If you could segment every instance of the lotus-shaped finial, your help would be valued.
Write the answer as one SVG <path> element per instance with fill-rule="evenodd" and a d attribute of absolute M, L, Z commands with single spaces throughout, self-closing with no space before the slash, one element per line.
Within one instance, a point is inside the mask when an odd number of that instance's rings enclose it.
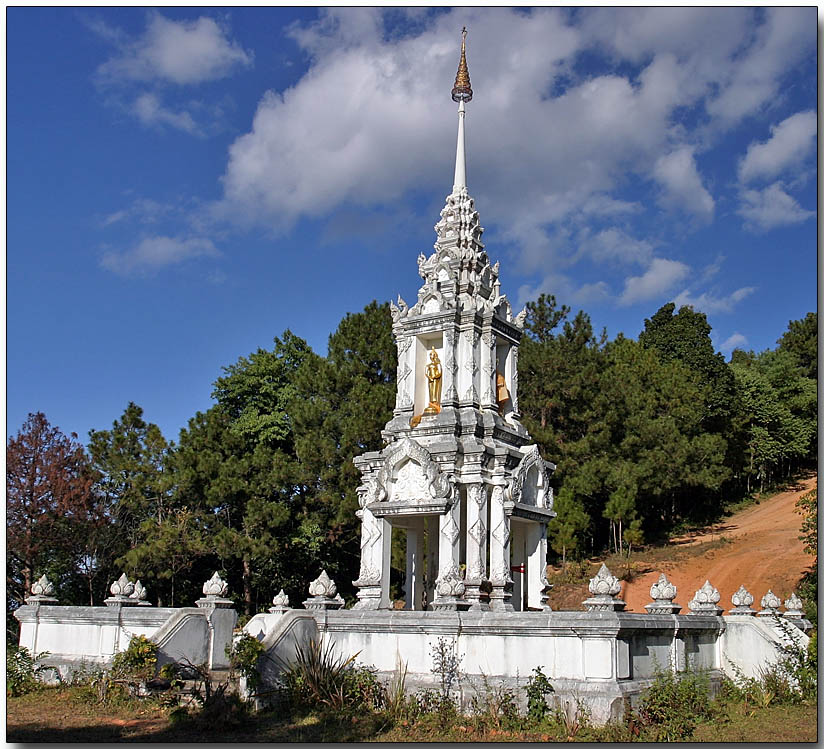
<path fill-rule="evenodd" d="M 32 595 L 37 596 L 51 596 L 54 592 L 54 586 L 48 579 L 44 573 L 32 586 L 31 591 Z"/>
<path fill-rule="evenodd" d="M 202 590 L 204 595 L 214 597 L 224 598 L 228 592 L 228 583 L 220 577 L 220 576 L 216 570 L 210 579 L 204 583 Z"/>
<path fill-rule="evenodd" d="M 589 586 L 590 593 L 595 596 L 615 596 L 619 594 L 621 590 L 621 585 L 619 579 L 613 575 L 603 562 L 601 566 L 594 578 L 590 579 Z"/>
<path fill-rule="evenodd" d="M 111 594 L 116 597 L 128 597 L 134 592 L 134 583 L 128 580 L 127 576 L 123 573 L 118 580 L 117 580 L 111 584 L 110 589 Z"/>

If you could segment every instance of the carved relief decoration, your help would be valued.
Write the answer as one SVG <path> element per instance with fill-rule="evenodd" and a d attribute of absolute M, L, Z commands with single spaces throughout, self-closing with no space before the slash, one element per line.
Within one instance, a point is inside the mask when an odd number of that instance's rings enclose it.
<path fill-rule="evenodd" d="M 455 480 L 453 476 L 442 473 L 438 465 L 434 462 L 426 449 L 408 437 L 404 438 L 385 448 L 382 467 L 377 475 L 366 480 L 357 490 L 361 507 L 377 502 L 381 502 L 389 500 L 406 502 L 427 501 L 445 499 L 450 503 L 453 498 Z"/>
<path fill-rule="evenodd" d="M 533 445 L 520 461 L 511 481 L 509 491 L 509 497 L 511 501 L 534 505 L 538 507 L 545 507 L 551 510 L 553 502 L 553 493 L 549 490 L 549 473 L 544 462 L 539 453 L 537 445 Z"/>

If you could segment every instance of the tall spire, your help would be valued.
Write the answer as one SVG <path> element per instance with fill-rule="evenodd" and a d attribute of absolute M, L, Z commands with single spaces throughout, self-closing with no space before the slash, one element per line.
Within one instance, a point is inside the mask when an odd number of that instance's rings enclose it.
<path fill-rule="evenodd" d="M 455 174 L 453 188 L 453 194 L 458 193 L 462 188 L 466 188 L 466 171 L 464 126 L 465 110 L 465 102 L 471 101 L 473 95 L 466 60 L 466 27 L 462 28 L 462 43 L 460 60 L 454 86 L 451 93 L 453 101 L 459 102 L 458 117 L 458 133 L 456 153 Z"/>

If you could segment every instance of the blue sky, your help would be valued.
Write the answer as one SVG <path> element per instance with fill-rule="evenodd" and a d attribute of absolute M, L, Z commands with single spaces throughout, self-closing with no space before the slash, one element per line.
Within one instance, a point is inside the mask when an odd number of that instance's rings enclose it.
<path fill-rule="evenodd" d="M 419 285 L 416 257 L 433 249 L 435 221 L 452 184 L 457 108 L 450 98 L 463 24 L 469 28 L 467 57 L 475 97 L 467 107 L 467 174 L 491 259 L 501 261 L 503 290 L 518 308 L 543 291 L 590 315 L 596 327 L 635 337 L 658 307 L 671 300 L 707 312 L 718 350 L 771 348 L 789 322 L 816 308 L 816 12 L 811 8 L 696 8 L 496 9 L 94 8 L 7 8 L 7 427 L 15 434 L 29 412 L 40 410 L 66 433 L 108 428 L 132 399 L 172 440 L 195 412 L 209 407 L 212 384 L 226 366 L 290 329 L 325 354 L 327 338 L 345 314 L 400 294 L 412 301 Z"/>

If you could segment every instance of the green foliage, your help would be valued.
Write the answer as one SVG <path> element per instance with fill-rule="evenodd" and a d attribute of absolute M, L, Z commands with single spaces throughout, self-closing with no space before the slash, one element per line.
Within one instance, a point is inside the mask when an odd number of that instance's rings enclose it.
<path fill-rule="evenodd" d="M 730 367 L 736 379 L 741 409 L 734 425 L 737 440 L 741 447 L 736 470 L 747 479 L 747 491 L 757 481 L 762 492 L 777 477 L 788 474 L 792 465 L 800 466 L 815 454 L 817 437 L 817 404 L 816 381 L 803 376 L 793 356 L 783 350 L 762 352 L 746 364 L 734 364 Z"/>
<path fill-rule="evenodd" d="M 252 445 L 264 444 L 273 447 L 284 447 L 292 438 L 292 425 L 286 408 L 296 393 L 293 374 L 311 354 L 311 350 L 306 342 L 287 329 L 281 338 L 274 338 L 275 348 L 272 352 L 260 349 L 246 357 L 240 357 L 237 363 L 223 368 L 225 374 L 214 382 L 213 397 L 231 420 L 231 430 Z"/>
<path fill-rule="evenodd" d="M 292 426 L 286 406 L 293 397 L 295 372 L 311 352 L 307 344 L 287 330 L 282 338 L 275 338 L 272 352 L 261 349 L 231 365 L 215 383 L 213 395 L 218 403 L 206 412 L 196 414 L 182 433 L 173 457 L 177 505 L 193 512 L 185 529 L 171 535 L 170 540 L 181 553 L 189 546 L 190 553 L 181 557 L 190 559 L 211 549 L 230 576 L 241 578 L 245 613 L 253 614 L 256 583 L 274 578 L 287 586 L 293 576 L 285 574 L 288 543 L 304 520 L 301 516 L 302 475 L 294 457 Z M 293 555 L 290 561 L 300 569 L 300 555 Z M 203 542 L 208 537 L 208 550 Z"/>
<path fill-rule="evenodd" d="M 6 675 L 7 679 L 6 688 L 8 696 L 17 697 L 40 689 L 43 685 L 37 678 L 38 674 L 51 669 L 59 677 L 59 672 L 53 667 L 36 663 L 40 660 L 51 655 L 46 651 L 33 656 L 25 646 L 7 646 L 6 653 Z"/>
<path fill-rule="evenodd" d="M 727 430 L 734 410 L 735 384 L 731 373 L 726 365 L 722 354 L 716 353 L 710 337 L 711 329 L 704 313 L 694 311 L 690 306 L 682 306 L 675 314 L 675 303 L 668 303 L 660 308 L 650 319 L 645 320 L 644 330 L 639 334 L 638 341 L 645 349 L 655 349 L 662 362 L 678 362 L 685 366 L 701 389 L 702 420 L 710 432 L 720 433 Z"/>
<path fill-rule="evenodd" d="M 295 428 L 295 451 L 306 480 L 306 509 L 323 531 L 323 545 L 312 569 L 325 568 L 336 579 L 347 581 L 356 578 L 360 545 L 359 523 L 355 515 L 358 505 L 356 490 L 360 482 L 360 473 L 351 460 L 369 450 L 379 450 L 384 446 L 381 431 L 392 416 L 395 398 L 397 355 L 391 331 L 391 317 L 388 305 L 372 302 L 360 313 L 346 315 L 330 338 L 327 357 L 309 355 L 295 376 L 296 395 L 288 409 Z M 343 581 L 342 595 L 346 596 L 348 583 Z"/>
<path fill-rule="evenodd" d="M 459 717 L 458 707 L 454 698 L 437 689 L 426 689 L 415 695 L 415 714 L 422 716 L 435 716 L 438 726 L 442 730 L 454 723 Z"/>
<path fill-rule="evenodd" d="M 802 516 L 801 534 L 798 539 L 803 541 L 805 552 L 814 556 L 815 560 L 814 564 L 817 564 L 817 519 L 818 515 L 817 496 L 817 488 L 806 493 L 800 497 L 796 503 L 796 511 Z"/>
<path fill-rule="evenodd" d="M 793 702 L 808 701 L 816 702 L 817 696 L 817 680 L 818 676 L 817 661 L 817 632 L 812 634 L 807 647 L 802 647 L 795 638 L 794 626 L 779 616 L 773 616 L 774 624 L 781 631 L 783 643 L 778 647 L 782 654 L 782 659 L 773 669 L 778 679 L 783 679 L 786 683 L 791 696 L 787 696 L 787 701 Z"/>
<path fill-rule="evenodd" d="M 590 524 L 590 518 L 584 510 L 581 502 L 569 491 L 563 488 L 558 492 L 553 506 L 556 516 L 550 521 L 548 529 L 548 536 L 552 550 L 561 556 L 562 564 L 566 566 L 568 555 L 576 556 L 583 551 L 583 537 Z"/>
<path fill-rule="evenodd" d="M 503 728 L 511 729 L 520 727 L 520 713 L 516 694 L 502 684 L 490 685 L 487 675 L 482 675 L 483 689 L 483 694 L 476 693 L 472 698 L 470 708 L 477 729 L 485 731 L 491 728 L 499 729 Z"/>
<path fill-rule="evenodd" d="M 710 700 L 709 681 L 708 674 L 701 672 L 688 672 L 677 676 L 669 671 L 659 671 L 656 675 L 653 683 L 642 692 L 639 700 L 638 713 L 639 721 L 644 728 L 645 735 L 652 741 L 688 740 L 698 722 L 709 720 L 716 714 L 716 708 Z"/>
<path fill-rule="evenodd" d="M 226 653 L 229 658 L 232 671 L 238 671 L 245 680 L 248 688 L 253 694 L 261 684 L 261 676 L 258 666 L 259 661 L 265 654 L 265 648 L 260 641 L 246 632 L 242 632 L 240 636 L 232 643 L 226 646 Z"/>
<path fill-rule="evenodd" d="M 589 709 L 580 699 L 576 698 L 573 700 L 556 700 L 556 706 L 553 712 L 553 721 L 557 724 L 563 727 L 565 733 L 568 741 L 574 740 L 580 731 L 589 727 L 591 720 L 591 714 Z"/>
<path fill-rule="evenodd" d="M 337 710 L 344 708 L 353 709 L 375 709 L 384 705 L 385 691 L 378 681 L 373 670 L 355 665 L 357 654 L 347 657 L 335 653 L 334 643 L 330 641 L 325 644 L 316 640 L 310 640 L 306 646 L 296 645 L 294 661 L 284 665 L 281 675 L 282 688 L 289 704 L 294 708 L 310 708 L 327 707 Z"/>
<path fill-rule="evenodd" d="M 145 681 L 151 678 L 155 672 L 157 661 L 158 645 L 143 635 L 132 636 L 126 650 L 116 653 L 112 662 L 111 675 L 116 678 L 125 678 L 138 681 Z"/>
<path fill-rule="evenodd" d="M 533 669 L 533 676 L 529 677 L 527 685 L 525 689 L 527 697 L 527 717 L 530 722 L 535 723 L 539 723 L 545 719 L 549 714 L 551 710 L 546 698 L 555 691 L 548 678 L 542 671 L 540 666 Z"/>
<path fill-rule="evenodd" d="M 790 321 L 787 330 L 778 341 L 779 348 L 794 355 L 803 376 L 816 380 L 817 376 L 817 312 L 810 312 L 803 319 Z"/>

